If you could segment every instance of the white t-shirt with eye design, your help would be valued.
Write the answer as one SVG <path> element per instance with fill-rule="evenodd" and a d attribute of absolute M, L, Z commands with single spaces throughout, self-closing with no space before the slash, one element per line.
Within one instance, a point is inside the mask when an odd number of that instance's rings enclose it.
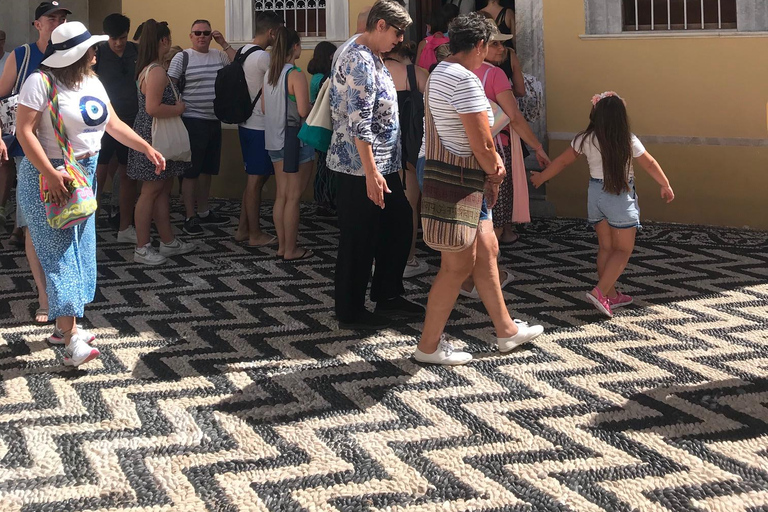
<path fill-rule="evenodd" d="M 70 89 L 57 82 L 59 109 L 61 113 L 67 137 L 71 144 L 76 156 L 98 152 L 101 148 L 101 142 L 109 117 L 109 99 L 106 91 L 99 79 L 95 76 L 87 76 L 76 90 Z M 63 155 L 56 138 L 49 108 L 47 88 L 40 73 L 33 73 L 25 82 L 20 92 L 19 103 L 42 114 L 36 135 L 49 159 L 62 159 Z"/>

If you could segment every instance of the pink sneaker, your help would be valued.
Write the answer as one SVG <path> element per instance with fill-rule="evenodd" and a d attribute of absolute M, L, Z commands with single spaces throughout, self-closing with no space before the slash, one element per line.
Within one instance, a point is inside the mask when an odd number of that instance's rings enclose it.
<path fill-rule="evenodd" d="M 607 297 L 608 302 L 612 308 L 616 308 L 625 306 L 629 305 L 633 303 L 633 298 L 630 296 L 622 293 L 617 290 L 617 296 L 612 298 L 611 297 Z"/>
<path fill-rule="evenodd" d="M 595 287 L 590 294 L 588 291 L 586 294 L 587 299 L 602 313 L 607 317 L 612 318 L 613 314 L 611 310 L 611 306 L 608 299 L 603 295 L 599 288 Z"/>

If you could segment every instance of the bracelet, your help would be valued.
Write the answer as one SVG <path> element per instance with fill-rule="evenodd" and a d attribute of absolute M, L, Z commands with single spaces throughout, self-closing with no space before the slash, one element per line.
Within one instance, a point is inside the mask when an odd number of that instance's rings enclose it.
<path fill-rule="evenodd" d="M 227 44 L 227 46 L 225 47 L 223 47 L 223 51 L 227 51 L 228 50 L 232 47 L 231 44 Z"/>

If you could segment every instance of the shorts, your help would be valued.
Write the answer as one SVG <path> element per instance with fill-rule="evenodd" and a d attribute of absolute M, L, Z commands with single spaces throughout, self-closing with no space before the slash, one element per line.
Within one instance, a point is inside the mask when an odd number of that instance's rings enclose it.
<path fill-rule="evenodd" d="M 199 174 L 218 175 L 220 166 L 222 142 L 222 130 L 220 121 L 181 117 L 188 132 L 191 149 L 191 165 L 185 169 L 184 178 L 191 179 L 199 178 Z"/>
<path fill-rule="evenodd" d="M 265 131 L 239 127 L 238 129 L 241 148 L 246 173 L 249 175 L 255 175 L 268 176 L 274 174 L 273 164 L 265 147 Z"/>
<path fill-rule="evenodd" d="M 309 145 L 305 145 L 300 147 L 299 154 L 299 164 L 302 164 L 311 161 L 315 159 L 315 148 Z M 273 163 L 278 162 L 284 160 L 284 149 L 275 151 L 269 150 L 269 157 Z"/>
<path fill-rule="evenodd" d="M 591 226 L 606 220 L 611 227 L 619 229 L 640 228 L 638 200 L 633 180 L 629 181 L 629 191 L 615 194 L 603 190 L 603 180 L 591 178 L 588 191 L 588 221 Z"/>
<path fill-rule="evenodd" d="M 487 207 L 487 204 L 485 199 L 483 199 L 480 214 L 479 221 L 482 221 L 487 220 L 492 221 L 492 210 Z"/>
<path fill-rule="evenodd" d="M 128 148 L 116 140 L 107 133 L 105 132 L 101 141 L 101 149 L 99 154 L 98 165 L 107 165 L 115 154 L 119 165 L 126 166 L 128 161 Z"/>

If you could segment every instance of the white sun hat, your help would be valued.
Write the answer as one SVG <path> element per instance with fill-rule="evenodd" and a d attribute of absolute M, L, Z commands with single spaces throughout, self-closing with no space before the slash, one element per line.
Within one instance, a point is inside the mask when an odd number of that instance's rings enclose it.
<path fill-rule="evenodd" d="M 74 21 L 61 24 L 54 30 L 51 36 L 51 41 L 46 52 L 47 57 L 42 62 L 42 64 L 51 68 L 64 68 L 78 61 L 88 50 L 91 46 L 109 39 L 109 35 L 93 36 L 82 23 Z"/>

